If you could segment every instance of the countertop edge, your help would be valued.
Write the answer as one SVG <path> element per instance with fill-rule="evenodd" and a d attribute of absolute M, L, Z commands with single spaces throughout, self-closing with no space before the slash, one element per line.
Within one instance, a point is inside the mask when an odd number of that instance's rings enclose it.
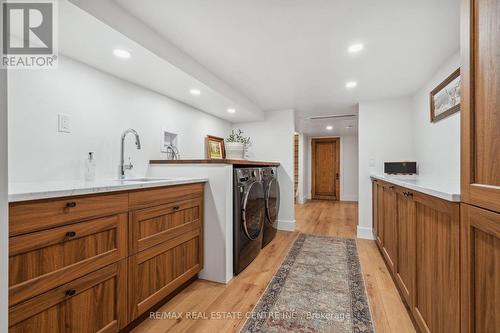
<path fill-rule="evenodd" d="M 461 202 L 461 197 L 459 193 L 453 193 L 445 192 L 441 190 L 435 189 L 428 187 L 424 187 L 412 184 L 399 179 L 393 179 L 378 175 L 370 175 L 371 179 L 376 179 L 397 185 L 403 187 L 432 196 L 448 201 L 453 202 Z"/>
<path fill-rule="evenodd" d="M 209 182 L 207 178 L 194 178 L 192 179 L 182 179 L 153 182 L 144 183 L 142 182 L 137 183 L 102 186 L 98 186 L 86 188 L 68 189 L 63 189 L 51 191 L 30 192 L 9 194 L 8 199 L 9 203 L 38 200 L 50 199 L 74 196 L 115 192 L 128 191 L 151 188 L 172 186 L 188 184 L 203 183 Z"/>
<path fill-rule="evenodd" d="M 179 160 L 150 160 L 150 164 L 210 164 L 225 164 L 232 165 L 269 166 L 280 166 L 280 162 L 262 161 L 243 160 L 227 159 L 183 159 Z"/>

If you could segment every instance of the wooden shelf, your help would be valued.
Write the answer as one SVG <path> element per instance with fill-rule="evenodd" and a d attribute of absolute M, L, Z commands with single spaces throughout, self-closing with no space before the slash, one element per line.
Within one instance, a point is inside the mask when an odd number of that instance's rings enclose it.
<path fill-rule="evenodd" d="M 278 166 L 281 164 L 278 162 L 256 161 L 245 160 L 223 159 L 189 159 L 187 160 L 151 160 L 149 164 L 228 164 L 240 166 Z"/>

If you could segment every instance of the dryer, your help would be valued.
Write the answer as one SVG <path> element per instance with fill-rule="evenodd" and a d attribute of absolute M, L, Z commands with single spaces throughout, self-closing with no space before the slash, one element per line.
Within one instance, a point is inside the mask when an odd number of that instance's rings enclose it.
<path fill-rule="evenodd" d="M 234 183 L 233 200 L 234 204 L 233 213 L 233 270 L 235 274 L 239 273 L 251 263 L 259 253 L 262 247 L 262 232 L 265 216 L 265 204 L 264 189 L 262 181 L 261 172 L 259 168 L 234 168 Z"/>
<path fill-rule="evenodd" d="M 279 212 L 280 200 L 280 189 L 278 180 L 277 167 L 267 167 L 262 169 L 262 177 L 264 186 L 265 200 L 265 219 L 263 231 L 263 248 L 267 245 L 275 238 L 277 230 L 275 224 L 276 224 Z"/>

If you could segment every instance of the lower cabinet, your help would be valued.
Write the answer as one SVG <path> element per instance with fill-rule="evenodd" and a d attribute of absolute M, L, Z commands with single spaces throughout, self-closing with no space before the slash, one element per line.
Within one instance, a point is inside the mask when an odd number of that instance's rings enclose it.
<path fill-rule="evenodd" d="M 463 290 L 461 304 L 462 332 L 476 332 L 487 333 L 499 332 L 500 328 L 500 214 L 462 203 L 461 210 L 462 234 L 461 232 L 462 255 L 461 259 L 462 277 L 461 290 Z"/>
<path fill-rule="evenodd" d="M 377 213 L 374 217 L 376 240 L 397 286 L 420 332 L 460 332 L 460 208 L 458 203 L 450 202 L 378 180 L 373 184 L 375 193 L 373 205 Z"/>
<path fill-rule="evenodd" d="M 78 332 L 86 333 L 99 332 L 117 332 L 127 323 L 126 310 L 127 299 L 126 286 L 126 260 L 122 260 L 43 294 L 10 308 L 9 313 L 9 332 L 16 333 L 36 332 L 41 333 L 55 333 Z"/>
<path fill-rule="evenodd" d="M 167 296 L 198 273 L 202 267 L 201 229 L 199 228 L 183 234 L 182 236 L 176 238 L 139 253 L 129 258 L 129 314 L 131 320 L 135 319 L 147 310 Z"/>

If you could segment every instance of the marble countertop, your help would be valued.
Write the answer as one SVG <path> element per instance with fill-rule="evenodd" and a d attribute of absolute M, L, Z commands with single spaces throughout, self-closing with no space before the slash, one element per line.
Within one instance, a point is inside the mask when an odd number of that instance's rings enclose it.
<path fill-rule="evenodd" d="M 53 181 L 25 183 L 9 183 L 9 194 L 8 196 L 9 202 L 14 202 L 72 196 L 109 192 L 122 191 L 156 187 L 169 186 L 193 183 L 208 182 L 208 178 L 145 178 L 147 177 L 136 180 L 98 180 L 90 182 L 80 181 Z"/>
<path fill-rule="evenodd" d="M 430 179 L 428 178 L 417 176 L 408 176 L 386 175 L 373 174 L 371 177 L 377 179 L 410 189 L 433 196 L 452 202 L 460 202 L 460 185 L 458 181 L 454 182 L 443 180 Z"/>

